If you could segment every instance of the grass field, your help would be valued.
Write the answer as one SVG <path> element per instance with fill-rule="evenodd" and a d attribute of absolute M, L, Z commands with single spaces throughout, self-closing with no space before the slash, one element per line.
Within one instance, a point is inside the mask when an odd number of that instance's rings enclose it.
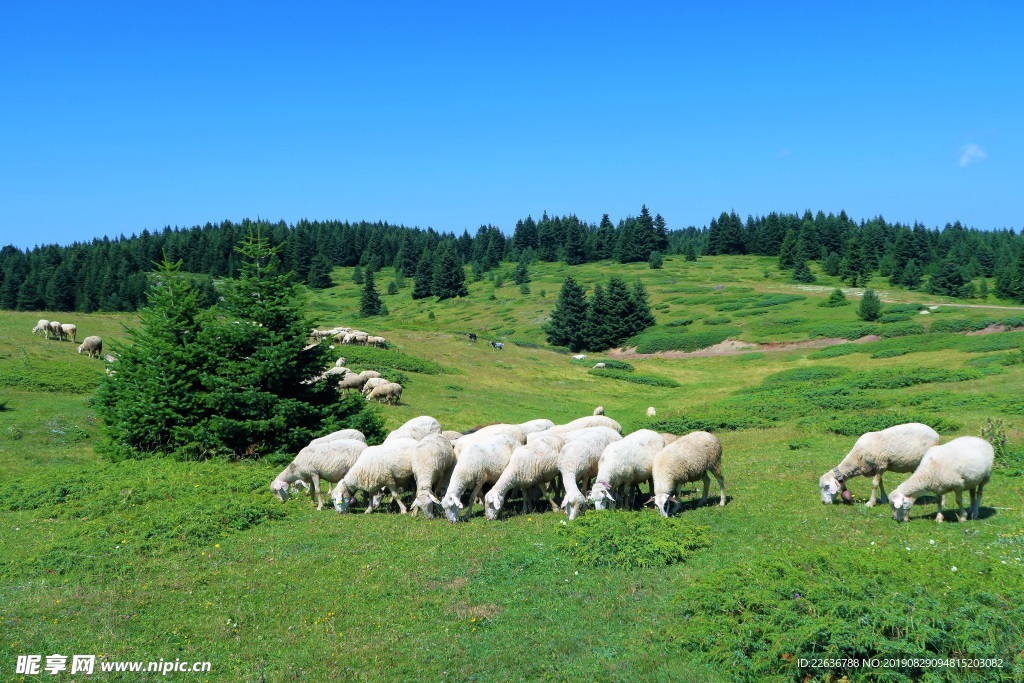
<path fill-rule="evenodd" d="M 626 357 L 633 369 L 594 374 L 591 362 L 621 357 L 591 353 L 583 364 L 545 346 L 541 325 L 553 307 L 566 267 L 535 265 L 528 295 L 512 284 L 470 283 L 470 297 L 456 301 L 410 300 L 410 287 L 385 298 L 390 317 L 357 321 L 358 290 L 348 269 L 335 269 L 336 287 L 314 295 L 310 311 L 324 327 L 351 323 L 387 337 L 397 352 L 336 349 L 357 370 L 386 362 L 407 377 L 402 406 L 380 408 L 390 427 L 426 413 L 453 429 L 546 417 L 561 423 L 601 406 L 629 430 L 647 426 L 683 431 L 711 427 L 722 440 L 728 506 L 689 507 L 666 523 L 653 512 L 584 514 L 578 531 L 551 512 L 456 525 L 390 514 L 340 516 L 297 498 L 281 505 L 267 487 L 280 468 L 266 463 L 102 462 L 93 449 L 102 436 L 89 400 L 104 365 L 75 353 L 75 346 L 30 335 L 39 313 L 0 313 L 0 548 L 0 680 L 13 680 L 18 654 L 97 654 L 109 660 L 210 660 L 210 674 L 173 674 L 179 680 L 253 681 L 322 680 L 552 681 L 909 680 L 1024 680 L 1024 399 L 1024 331 L 969 336 L 960 332 L 1024 316 L 1015 308 L 938 308 L 923 316 L 909 306 L 865 331 L 851 307 L 817 307 L 836 283 L 825 277 L 812 290 L 789 283 L 768 258 L 706 258 L 690 264 L 675 256 L 658 272 L 641 265 L 588 264 L 571 270 L 586 287 L 615 274 L 644 280 L 659 324 L 631 343 L 640 350 L 682 350 L 716 336 L 763 344 L 878 334 L 879 341 L 706 357 Z M 861 432 L 911 420 L 932 423 L 945 438 L 978 433 L 988 418 L 1003 419 L 1010 445 L 985 493 L 981 521 L 934 523 L 935 503 L 915 506 L 909 523 L 897 527 L 887 506 L 864 508 L 870 480 L 851 482 L 857 505 L 825 507 L 818 501 L 817 478 L 841 459 Z M 931 668 L 906 662 L 871 670 L 839 665 L 799 667 L 800 658 L 996 658 L 1003 668 Z M 67 314 L 81 333 L 118 339 L 129 316 Z M 913 292 L 884 290 L 882 299 L 893 304 L 956 303 Z M 680 537 L 698 539 L 666 565 L 660 552 Z M 150 680 L 135 674 L 97 673 L 96 680 Z M 391 275 L 387 269 L 376 277 L 382 293 Z M 636 382 L 636 377 L 654 377 L 667 387 Z M 659 410 L 655 423 L 644 416 L 648 405 Z M 582 548 L 591 533 L 603 547 Z M 503 352 L 486 345 L 489 339 L 506 342 Z M 904 477 L 887 476 L 890 491 Z"/>

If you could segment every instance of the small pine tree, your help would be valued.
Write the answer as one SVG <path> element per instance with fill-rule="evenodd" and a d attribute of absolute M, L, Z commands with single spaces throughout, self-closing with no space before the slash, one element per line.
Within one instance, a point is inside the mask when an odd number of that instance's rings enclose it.
<path fill-rule="evenodd" d="M 504 284 L 503 276 L 499 273 L 496 273 L 493 280 L 495 290 L 496 289 L 502 288 Z"/>
<path fill-rule="evenodd" d="M 986 278 L 982 278 L 980 282 L 978 295 L 981 300 L 987 300 L 989 293 L 989 289 Z"/>
<path fill-rule="evenodd" d="M 841 259 L 837 252 L 832 251 L 827 254 L 822 264 L 822 269 L 825 274 L 831 277 L 835 277 L 839 275 L 841 270 Z"/>
<path fill-rule="evenodd" d="M 663 258 L 661 254 L 657 251 L 652 251 L 649 256 L 648 263 L 650 269 L 659 269 L 663 268 Z"/>
<path fill-rule="evenodd" d="M 798 237 L 796 230 L 791 229 L 786 232 L 783 242 L 780 247 L 778 264 L 780 270 L 788 270 L 796 266 Z"/>
<path fill-rule="evenodd" d="M 858 317 L 866 321 L 872 321 L 876 320 L 881 316 L 882 310 L 882 303 L 875 292 L 870 289 L 866 289 L 857 310 Z"/>
<path fill-rule="evenodd" d="M 358 284 L 364 284 L 364 277 L 362 269 L 360 265 L 357 263 L 353 271 L 352 279 L 353 283 Z"/>
<path fill-rule="evenodd" d="M 471 270 L 473 277 L 474 281 L 478 282 L 482 280 L 485 272 L 479 261 L 474 260 L 471 264 Z"/>
<path fill-rule="evenodd" d="M 465 274 L 460 253 L 453 242 L 448 241 L 440 244 L 436 254 L 432 277 L 432 284 L 433 294 L 441 300 L 469 295 L 465 281 Z"/>
<path fill-rule="evenodd" d="M 432 287 L 432 277 L 433 269 L 432 256 L 429 250 L 425 249 L 419 261 L 414 278 L 414 283 L 413 290 L 411 295 L 414 300 L 426 298 L 431 296 L 433 292 Z"/>
<path fill-rule="evenodd" d="M 360 315 L 364 317 L 376 316 L 381 314 L 382 302 L 375 288 L 374 275 L 372 270 L 367 270 L 365 277 L 365 282 L 362 295 L 360 302 Z"/>
<path fill-rule="evenodd" d="M 531 290 L 529 284 L 525 282 L 519 285 L 519 290 L 521 294 L 526 295 L 530 294 Z"/>
<path fill-rule="evenodd" d="M 397 268 L 395 273 L 395 277 L 394 281 L 399 290 L 406 286 L 405 277 L 403 272 L 401 268 Z"/>
<path fill-rule="evenodd" d="M 845 306 L 851 304 L 840 288 L 835 288 L 831 293 L 827 299 L 817 304 L 821 307 L 834 307 Z"/>
<path fill-rule="evenodd" d="M 904 268 L 900 277 L 900 284 L 912 290 L 917 289 L 922 283 L 924 276 L 924 271 L 914 258 L 909 260 Z"/>
<path fill-rule="evenodd" d="M 795 266 L 793 276 L 796 281 L 804 283 L 812 283 L 816 281 L 816 277 L 810 270 L 806 260 L 802 259 Z"/>
<path fill-rule="evenodd" d="M 388 295 L 393 295 L 397 294 L 399 289 L 398 285 L 395 281 L 391 281 L 388 285 L 387 290 Z"/>
<path fill-rule="evenodd" d="M 525 284 L 531 281 L 528 269 L 527 262 L 521 257 L 512 275 L 514 282 L 519 285 Z"/>
<path fill-rule="evenodd" d="M 693 238 L 686 241 L 683 251 L 684 258 L 688 262 L 692 262 L 697 261 L 698 257 L 695 241 Z"/>
<path fill-rule="evenodd" d="M 308 286 L 319 289 L 326 289 L 334 285 L 330 275 L 333 266 L 329 259 L 322 254 L 318 254 L 312 261 L 306 281 Z"/>
<path fill-rule="evenodd" d="M 650 307 L 646 289 L 641 281 L 637 280 L 634 284 L 631 292 L 632 304 L 629 320 L 629 335 L 632 336 L 657 323 Z"/>

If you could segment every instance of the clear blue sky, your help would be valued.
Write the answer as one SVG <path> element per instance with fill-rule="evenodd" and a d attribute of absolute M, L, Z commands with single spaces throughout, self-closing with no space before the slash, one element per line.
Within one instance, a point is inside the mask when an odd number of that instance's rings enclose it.
<path fill-rule="evenodd" d="M 940 226 L 953 219 L 983 229 L 1024 225 L 1024 4 L 1009 2 L 762 3 L 374 3 L 6 2 L 0 22 L 0 243 L 27 246 L 240 218 L 380 220 L 460 232 L 490 222 L 508 231 L 527 213 L 575 213 L 588 222 L 636 214 L 645 203 L 673 228 L 704 224 L 724 209 L 746 214 L 813 209 Z"/>

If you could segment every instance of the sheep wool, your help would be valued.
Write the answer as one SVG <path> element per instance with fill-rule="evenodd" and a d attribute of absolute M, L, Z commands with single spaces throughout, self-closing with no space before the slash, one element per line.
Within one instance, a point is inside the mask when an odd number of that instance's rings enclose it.
<path fill-rule="evenodd" d="M 662 435 L 651 430 L 642 429 L 632 433 L 618 441 L 611 442 L 600 456 L 596 481 L 588 497 L 596 509 L 614 508 L 617 502 L 611 493 L 619 488 L 619 496 L 624 499 L 627 508 L 633 504 L 632 486 L 652 479 L 654 458 L 667 444 Z"/>
<path fill-rule="evenodd" d="M 352 496 L 356 490 L 361 490 L 374 497 L 372 503 L 367 506 L 365 513 L 371 513 L 379 504 L 380 496 L 376 494 L 386 488 L 398 503 L 401 513 L 405 514 L 407 510 L 398 495 L 400 489 L 411 487 L 414 480 L 411 455 L 418 442 L 413 439 L 397 439 L 377 446 L 366 447 L 358 459 L 331 494 L 337 512 L 347 512 Z"/>
<path fill-rule="evenodd" d="M 289 498 L 288 485 L 300 480 L 313 483 L 309 493 L 312 501 L 315 495 L 319 511 L 323 506 L 323 500 L 319 486 L 320 479 L 336 484 L 343 479 L 367 446 L 364 440 L 343 438 L 312 443 L 301 450 L 294 459 L 278 476 L 271 484 L 271 489 L 283 503 Z"/>
<path fill-rule="evenodd" d="M 438 420 L 430 416 L 420 416 L 411 419 L 406 422 L 397 429 L 391 432 L 385 439 L 385 443 L 398 439 L 411 438 L 418 441 L 431 434 L 442 434 L 442 427 Z"/>
<path fill-rule="evenodd" d="M 581 429 L 576 433 L 570 432 L 564 435 L 565 444 L 559 453 L 559 470 L 566 492 L 561 505 L 566 512 L 570 521 L 574 519 L 586 504 L 587 500 L 581 491 L 581 485 L 585 490 L 591 478 L 596 476 L 600 456 L 611 442 L 622 438 L 617 431 L 607 427 L 596 427 L 588 429 Z"/>
<path fill-rule="evenodd" d="M 703 481 L 703 493 L 697 505 L 706 504 L 710 483 L 708 472 L 712 473 L 716 478 L 720 487 L 720 506 L 725 506 L 726 500 L 721 465 L 722 448 L 719 439 L 708 432 L 698 431 L 683 436 L 663 449 L 655 456 L 652 469 L 654 488 L 654 502 L 663 516 L 667 517 L 670 513 L 678 510 L 681 505 L 677 498 L 677 491 L 682 484 L 699 480 Z M 671 510 L 667 507 L 670 500 L 673 504 Z"/>
<path fill-rule="evenodd" d="M 565 442 L 557 435 L 548 435 L 516 448 L 512 453 L 509 463 L 485 498 L 485 517 L 492 520 L 497 518 L 509 491 L 516 488 L 525 490 L 534 486 L 543 486 L 544 494 L 547 498 L 553 510 L 558 510 L 546 485 L 559 474 L 559 454 Z"/>
<path fill-rule="evenodd" d="M 422 509 L 426 518 L 433 518 L 435 505 L 440 506 L 441 502 L 437 497 L 439 487 L 446 486 L 456 463 L 454 451 L 450 441 L 443 434 L 429 434 L 419 441 L 412 450 L 411 458 L 413 474 L 416 484 L 416 496 L 411 508 L 414 515 L 418 509 Z"/>
<path fill-rule="evenodd" d="M 892 492 L 891 499 L 894 519 L 899 522 L 908 520 L 910 507 L 922 493 L 932 493 L 938 497 L 938 513 L 935 520 L 940 524 L 943 520 L 942 508 L 945 494 L 951 491 L 955 493 L 959 522 L 978 518 L 983 488 L 989 481 L 994 463 L 994 449 L 989 442 L 979 437 L 965 436 L 928 449 L 916 470 Z M 965 489 L 970 493 L 970 505 L 968 513 L 964 512 L 962 493 Z"/>
<path fill-rule="evenodd" d="M 466 490 L 472 488 L 468 509 L 465 513 L 467 519 L 472 513 L 472 508 L 484 485 L 488 483 L 495 483 L 504 471 L 510 461 L 513 450 L 522 444 L 508 433 L 496 433 L 467 444 L 459 453 L 458 444 L 464 440 L 460 439 L 455 448 L 457 459 L 446 494 L 442 500 L 442 506 L 449 521 L 458 522 L 464 507 L 460 497 Z"/>

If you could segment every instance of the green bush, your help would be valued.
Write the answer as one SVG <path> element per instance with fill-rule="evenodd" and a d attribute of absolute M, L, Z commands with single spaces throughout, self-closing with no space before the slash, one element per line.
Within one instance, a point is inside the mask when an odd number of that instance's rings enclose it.
<path fill-rule="evenodd" d="M 863 345 L 845 343 L 838 344 L 821 349 L 808 354 L 807 357 L 810 360 L 835 358 L 862 352 L 864 351 Z"/>
<path fill-rule="evenodd" d="M 988 318 L 979 320 L 959 319 L 944 319 L 933 320 L 930 329 L 931 332 L 945 332 L 949 333 L 973 331 L 981 330 L 992 324 L 996 324 L 1000 321 Z"/>
<path fill-rule="evenodd" d="M 723 431 L 732 431 L 753 428 L 764 428 L 772 425 L 772 419 L 755 416 L 746 411 L 719 406 L 703 406 L 686 415 L 670 415 L 635 425 L 635 429 L 644 428 L 680 435 L 699 430 L 712 432 Z"/>
<path fill-rule="evenodd" d="M 915 422 L 927 424 L 940 433 L 953 433 L 963 428 L 960 423 L 932 414 L 909 414 L 901 412 L 878 412 L 874 413 L 818 415 L 804 418 L 797 422 L 798 427 L 846 436 L 859 436 L 867 432 L 882 430 L 900 424 Z"/>
<path fill-rule="evenodd" d="M 889 313 L 878 318 L 878 322 L 883 324 L 890 323 L 906 322 L 914 318 L 915 316 L 904 314 Z"/>
<path fill-rule="evenodd" d="M 923 305 L 919 304 L 891 304 L 886 306 L 886 310 L 891 314 L 904 314 L 908 313 L 913 314 L 918 314 L 919 311 L 927 308 Z"/>
<path fill-rule="evenodd" d="M 810 330 L 809 335 L 813 338 L 841 338 L 849 340 L 855 340 L 865 336 L 877 334 L 881 331 L 878 326 L 861 323 L 834 323 L 821 325 Z"/>
<path fill-rule="evenodd" d="M 744 317 L 759 316 L 768 314 L 770 311 L 763 309 L 755 309 L 751 310 L 747 310 L 737 311 L 734 315 L 734 317 Z"/>
<path fill-rule="evenodd" d="M 926 332 L 925 328 L 918 323 L 910 322 L 912 323 L 893 324 L 887 327 L 883 327 L 880 331 L 880 335 L 884 338 L 892 338 L 925 334 Z"/>
<path fill-rule="evenodd" d="M 680 319 L 668 322 L 666 325 L 668 327 L 678 327 L 691 325 L 695 320 L 692 318 L 686 318 L 684 319 Z"/>
<path fill-rule="evenodd" d="M 778 306 L 798 301 L 806 300 L 807 297 L 800 295 L 774 294 L 759 299 L 750 304 L 752 308 L 762 308 Z"/>
<path fill-rule="evenodd" d="M 714 310 L 720 312 L 725 312 L 736 311 L 746 307 L 748 302 L 740 301 L 728 302 L 715 306 Z"/>
<path fill-rule="evenodd" d="M 762 383 L 766 387 L 774 384 L 805 383 L 813 382 L 818 383 L 837 378 L 849 373 L 848 368 L 837 366 L 821 366 L 817 367 L 808 367 L 796 368 L 775 373 L 766 377 Z"/>
<path fill-rule="evenodd" d="M 585 568 L 594 566 L 624 569 L 654 568 L 684 562 L 693 553 L 711 545 L 711 536 L 708 527 L 694 525 L 681 518 L 663 518 L 657 511 L 648 510 L 641 512 L 610 511 L 585 515 L 565 526 L 559 528 L 558 551 Z"/>
<path fill-rule="evenodd" d="M 635 345 L 638 353 L 654 353 L 660 351 L 678 350 L 688 352 L 709 347 L 719 343 L 731 337 L 739 335 L 741 331 L 739 328 L 722 326 L 711 330 L 704 330 L 697 332 L 675 333 L 663 329 L 654 329 L 637 336 L 625 343 L 630 346 Z"/>
<path fill-rule="evenodd" d="M 620 380 L 642 385 L 673 388 L 681 385 L 673 379 L 658 376 L 634 374 L 632 372 L 615 369 L 607 369 L 591 369 L 588 373 L 597 376 Z"/>
<path fill-rule="evenodd" d="M 849 301 L 845 296 L 841 289 L 837 288 L 830 293 L 829 297 L 818 304 L 819 307 L 836 307 L 850 305 Z"/>
<path fill-rule="evenodd" d="M 711 326 L 727 324 L 731 322 L 730 318 L 723 316 L 717 317 L 710 317 L 703 320 L 702 324 Z"/>
<path fill-rule="evenodd" d="M 902 356 L 909 352 L 905 349 L 894 348 L 876 352 L 869 357 L 875 359 L 879 359 Z"/>
<path fill-rule="evenodd" d="M 444 368 L 437 363 L 392 349 L 382 349 L 370 346 L 345 345 L 343 351 L 349 368 L 376 369 L 380 367 L 391 368 L 402 371 L 433 375 L 444 373 Z"/>

